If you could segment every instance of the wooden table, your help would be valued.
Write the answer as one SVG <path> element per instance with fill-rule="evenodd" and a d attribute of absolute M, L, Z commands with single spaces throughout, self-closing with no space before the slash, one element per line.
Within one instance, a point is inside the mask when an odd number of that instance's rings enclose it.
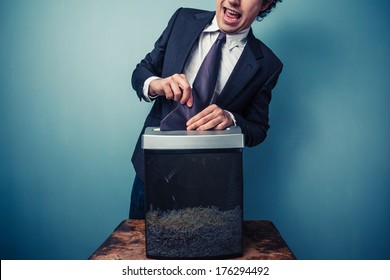
<path fill-rule="evenodd" d="M 124 220 L 94 253 L 90 257 L 91 260 L 143 260 L 147 259 L 145 245 L 145 220 Z M 259 260 L 291 260 L 295 259 L 293 254 L 272 222 L 268 221 L 244 221 L 244 249 L 243 256 L 234 259 Z"/>

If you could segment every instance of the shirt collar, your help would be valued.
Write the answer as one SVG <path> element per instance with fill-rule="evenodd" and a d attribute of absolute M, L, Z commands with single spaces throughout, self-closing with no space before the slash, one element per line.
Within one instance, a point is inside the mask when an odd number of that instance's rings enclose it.
<path fill-rule="evenodd" d="M 244 45 L 246 44 L 247 38 L 248 32 L 249 34 L 250 27 L 238 33 L 230 35 L 226 33 L 226 44 L 230 50 L 237 46 Z M 208 33 L 215 32 L 220 30 L 218 25 L 217 22 L 216 17 L 215 15 L 212 21 L 203 31 Z"/>

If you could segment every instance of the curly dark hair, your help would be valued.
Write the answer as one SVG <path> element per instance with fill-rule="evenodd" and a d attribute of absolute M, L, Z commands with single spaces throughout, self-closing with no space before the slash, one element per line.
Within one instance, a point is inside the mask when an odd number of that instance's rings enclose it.
<path fill-rule="evenodd" d="M 262 4 L 266 4 L 271 1 L 273 3 L 268 7 L 269 8 L 265 10 L 260 12 L 257 17 L 258 20 L 261 20 L 270 13 L 273 8 L 275 8 L 275 7 L 278 2 L 282 2 L 284 0 L 264 0 L 264 3 Z"/>

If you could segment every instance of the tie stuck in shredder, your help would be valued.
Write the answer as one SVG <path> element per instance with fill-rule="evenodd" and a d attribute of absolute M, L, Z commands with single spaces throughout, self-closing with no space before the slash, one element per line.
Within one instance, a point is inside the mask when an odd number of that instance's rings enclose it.
<path fill-rule="evenodd" d="M 154 258 L 188 259 L 195 258 L 222 258 L 238 256 L 242 254 L 243 248 L 243 181 L 242 162 L 243 136 L 239 127 L 232 127 L 222 131 L 161 131 L 156 128 L 147 128 L 142 137 L 142 146 L 145 156 L 145 178 L 146 216 L 145 220 L 146 250 L 147 257 Z"/>

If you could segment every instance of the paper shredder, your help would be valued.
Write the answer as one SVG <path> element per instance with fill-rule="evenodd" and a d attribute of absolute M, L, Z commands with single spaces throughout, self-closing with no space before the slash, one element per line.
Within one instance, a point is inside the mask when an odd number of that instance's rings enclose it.
<path fill-rule="evenodd" d="M 145 223 L 146 255 L 150 258 L 185 259 L 224 258 L 242 255 L 243 245 L 243 186 L 242 151 L 244 144 L 243 135 L 239 127 L 232 127 L 222 131 L 161 131 L 157 128 L 147 128 L 142 137 L 142 145 L 145 157 Z"/>

